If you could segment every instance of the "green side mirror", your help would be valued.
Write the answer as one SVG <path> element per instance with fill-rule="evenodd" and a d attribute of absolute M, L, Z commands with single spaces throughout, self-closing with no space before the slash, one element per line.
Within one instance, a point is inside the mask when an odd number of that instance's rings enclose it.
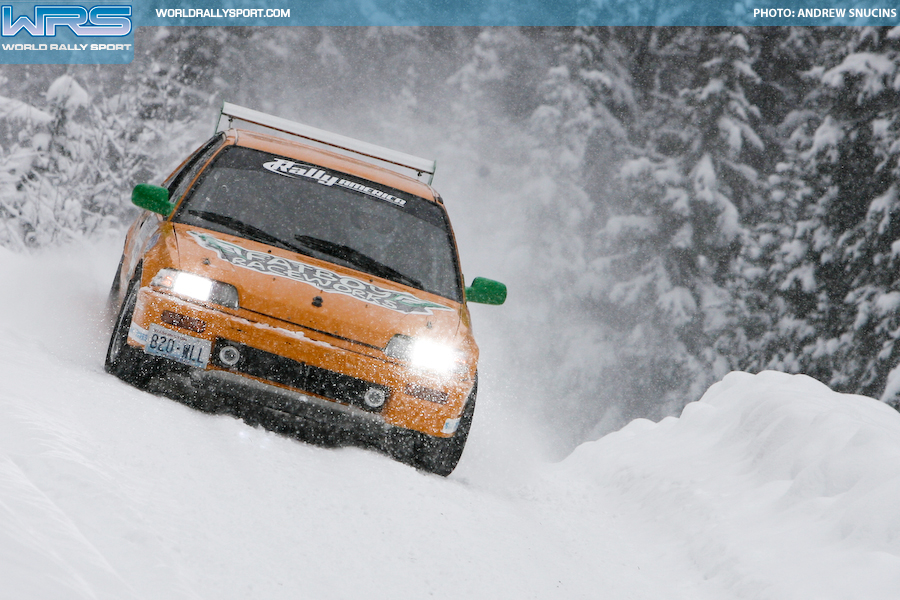
<path fill-rule="evenodd" d="M 507 295 L 507 288 L 505 284 L 485 278 L 480 277 L 476 277 L 465 290 L 467 302 L 479 303 L 491 305 L 501 305 L 505 302 Z"/>
<path fill-rule="evenodd" d="M 148 184 L 137 184 L 133 190 L 132 195 L 132 203 L 139 207 L 164 216 L 169 216 L 174 208 L 171 202 L 169 202 L 169 191 L 165 188 Z"/>

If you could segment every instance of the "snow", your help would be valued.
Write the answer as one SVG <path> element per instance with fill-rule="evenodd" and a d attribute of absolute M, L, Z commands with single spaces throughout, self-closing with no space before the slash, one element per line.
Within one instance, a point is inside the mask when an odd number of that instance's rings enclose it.
<path fill-rule="evenodd" d="M 825 72 L 822 77 L 823 83 L 835 88 L 843 86 L 845 74 L 860 75 L 865 79 L 858 100 L 861 104 L 863 99 L 877 95 L 885 89 L 887 80 L 896 72 L 896 66 L 892 60 L 886 56 L 865 52 L 851 54 L 844 59 L 841 64 Z"/>
<path fill-rule="evenodd" d="M 4 120 L 20 121 L 31 124 L 44 125 L 52 121 L 52 116 L 45 112 L 19 100 L 0 96 L 0 117 Z"/>
<path fill-rule="evenodd" d="M 898 190 L 896 185 L 891 185 L 885 193 L 873 199 L 869 206 L 867 218 L 875 220 L 880 216 L 878 228 L 877 230 L 879 235 L 883 235 L 889 226 L 891 221 L 892 207 L 896 205 L 898 198 Z"/>
<path fill-rule="evenodd" d="M 706 577 L 740 598 L 855 598 L 888 597 L 900 582 L 900 516 L 891 508 L 900 489 L 900 414 L 873 399 L 838 394 L 808 377 L 767 372 L 756 376 L 734 372 L 712 387 L 699 402 L 688 404 L 680 419 L 669 418 L 658 424 L 640 420 L 599 441 L 581 446 L 559 469 L 568 481 L 585 480 L 588 488 L 616 483 L 620 507 L 655 516 L 660 528 L 684 539 L 683 551 Z"/>
<path fill-rule="evenodd" d="M 740 235 L 741 231 L 740 219 L 736 208 L 729 199 L 719 192 L 718 177 L 711 156 L 706 152 L 696 164 L 691 173 L 695 195 L 699 199 L 715 207 L 718 213 L 717 222 L 717 231 L 727 240 L 731 240 Z"/>
<path fill-rule="evenodd" d="M 742 144 L 743 140 L 741 127 L 733 120 L 725 116 L 719 117 L 718 124 L 720 133 L 726 140 L 733 154 L 739 153 L 742 148 Z"/>
<path fill-rule="evenodd" d="M 893 368 L 888 374 L 885 388 L 882 394 L 881 399 L 884 401 L 888 401 L 895 400 L 900 394 L 900 365 Z M 888 347 L 892 350 L 892 346 Z"/>
<path fill-rule="evenodd" d="M 900 292 L 886 292 L 877 296 L 874 303 L 878 314 L 882 316 L 894 313 L 900 306 Z"/>
<path fill-rule="evenodd" d="M 119 242 L 17 255 L 1 249 L 0 328 L 0 567 L 4 598 L 66 598 L 520 598 L 743 599 L 891 599 L 900 585 L 900 414 L 873 399 L 838 394 L 808 377 L 771 372 L 729 374 L 677 417 L 654 423 L 642 419 L 579 448 L 562 462 L 550 463 L 515 413 L 515 382 L 497 382 L 485 371 L 471 442 L 456 472 L 446 479 L 418 472 L 374 452 L 353 448 L 322 448 L 270 433 L 225 415 L 212 416 L 126 386 L 101 370 L 109 321 L 102 307 L 121 246 Z"/>
<path fill-rule="evenodd" d="M 71 75 L 63 75 L 55 80 L 49 87 L 46 93 L 47 100 L 52 104 L 59 104 L 70 110 L 89 105 L 90 101 L 89 95 L 79 83 Z"/>
<path fill-rule="evenodd" d="M 802 290 L 808 293 L 814 291 L 816 287 L 815 271 L 811 265 L 804 264 L 791 270 L 785 277 L 784 281 L 780 284 L 779 288 L 783 291 L 789 290 L 793 286 L 795 282 L 799 283 Z"/>
<path fill-rule="evenodd" d="M 604 231 L 613 238 L 629 234 L 640 235 L 655 234 L 658 228 L 654 219 L 650 217 L 631 215 L 615 216 L 609 218 Z"/>
<path fill-rule="evenodd" d="M 843 139 L 844 133 L 839 124 L 834 121 L 829 114 L 823 121 L 816 130 L 813 137 L 813 141 L 810 148 L 803 155 L 804 158 L 813 157 L 823 151 L 829 151 L 829 158 L 833 157 L 836 148 Z"/>
<path fill-rule="evenodd" d="M 750 52 L 750 47 L 745 38 L 742 34 L 738 34 L 733 36 L 728 40 L 727 45 L 737 48 L 743 52 L 748 53 Z"/>
<path fill-rule="evenodd" d="M 692 294 L 687 288 L 680 286 L 676 286 L 671 289 L 661 294 L 657 300 L 657 304 L 668 316 L 676 326 L 683 326 L 690 322 L 697 310 L 697 304 Z"/>
<path fill-rule="evenodd" d="M 623 161 L 620 171 L 620 176 L 624 178 L 634 178 L 642 176 L 653 168 L 653 165 L 648 157 L 639 157 L 641 158 Z"/>

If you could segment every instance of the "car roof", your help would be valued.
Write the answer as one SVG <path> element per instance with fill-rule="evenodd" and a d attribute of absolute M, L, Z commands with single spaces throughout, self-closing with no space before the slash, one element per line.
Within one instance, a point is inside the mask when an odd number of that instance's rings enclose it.
<path fill-rule="evenodd" d="M 312 146 L 299 141 L 249 130 L 239 129 L 230 129 L 225 131 L 227 143 L 241 147 L 245 147 L 272 153 L 352 175 L 418 196 L 430 201 L 441 203 L 439 196 L 431 186 L 398 172 L 325 149 Z"/>

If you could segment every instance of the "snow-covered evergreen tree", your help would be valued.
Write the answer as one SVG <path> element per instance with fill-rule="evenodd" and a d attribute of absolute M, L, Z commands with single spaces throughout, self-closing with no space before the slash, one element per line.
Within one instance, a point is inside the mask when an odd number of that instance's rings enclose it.
<path fill-rule="evenodd" d="M 604 390 L 602 401 L 625 407 L 625 413 L 669 415 L 703 391 L 710 381 L 737 365 L 736 354 L 747 348 L 734 269 L 747 232 L 745 226 L 761 209 L 766 145 L 760 132 L 760 112 L 747 95 L 762 83 L 752 66 L 759 52 L 751 44 L 759 41 L 752 32 L 726 30 L 630 28 L 626 30 L 576 29 L 565 40 L 561 64 L 548 72 L 543 106 L 534 113 L 533 124 L 544 142 L 539 150 L 564 176 L 566 190 L 554 181 L 552 199 L 538 216 L 545 228 L 541 235 L 556 274 L 567 272 L 570 293 L 592 321 L 579 324 L 569 351 L 575 355 L 589 337 L 592 345 L 614 347 L 613 359 L 601 366 L 579 364 L 570 379 L 583 389 Z"/>
<path fill-rule="evenodd" d="M 142 181 L 158 181 L 177 153 L 184 154 L 187 123 L 168 120 L 158 115 L 152 90 L 145 79 L 128 83 L 118 93 L 94 98 L 72 75 L 62 75 L 51 82 L 44 95 L 41 109 L 17 101 L 18 110 L 6 113 L 2 121 L 5 132 L 21 127 L 15 141 L 6 134 L 0 183 L 3 230 L 0 243 L 13 248 L 31 248 L 119 231 L 135 211 L 130 202 L 130 188 Z"/>
<path fill-rule="evenodd" d="M 900 279 L 896 275 L 900 248 L 894 247 L 900 234 L 900 204 L 897 181 L 900 170 L 900 29 L 863 28 L 846 31 L 808 75 L 816 84 L 807 97 L 804 108 L 788 117 L 791 133 L 788 160 L 780 169 L 778 195 L 785 201 L 784 224 L 769 240 L 769 281 L 777 296 L 773 309 L 778 315 L 777 328 L 763 338 L 761 357 L 766 366 L 811 374 L 842 390 L 872 395 L 896 402 L 900 389 L 896 368 L 900 355 L 896 342 L 900 332 Z"/>
<path fill-rule="evenodd" d="M 89 113 L 89 95 L 73 77 L 65 74 L 52 82 L 45 93 L 48 119 L 44 119 L 40 131 L 32 130 L 22 141 L 31 153 L 26 161 L 16 161 L 13 154 L 7 157 L 8 164 L 4 165 L 4 185 L 0 192 L 6 216 L 6 230 L 5 243 L 13 247 L 36 247 L 62 239 L 73 239 L 98 224 L 86 214 L 86 204 L 92 203 L 99 180 L 91 174 L 87 160 L 93 153 L 85 124 Z M 12 152 L 21 152 L 23 146 L 13 146 Z"/>
<path fill-rule="evenodd" d="M 664 57 L 659 67 L 674 70 L 688 86 L 682 88 L 672 79 L 649 91 L 664 100 L 643 125 L 645 142 L 623 166 L 620 174 L 632 203 L 610 220 L 605 231 L 611 263 L 608 280 L 614 282 L 609 298 L 617 311 L 626 313 L 637 328 L 652 327 L 654 334 L 633 346 L 638 355 L 668 365 L 666 390 L 655 390 L 664 398 L 667 394 L 676 406 L 695 397 L 708 383 L 734 367 L 734 345 L 740 342 L 739 314 L 735 314 L 733 262 L 745 239 L 744 223 L 758 207 L 760 183 L 757 168 L 765 146 L 755 128 L 760 112 L 748 101 L 745 89 L 760 82 L 752 66 L 754 56 L 743 32 L 724 31 L 711 35 L 685 28 L 661 50 Z M 694 55 L 698 62 L 690 72 L 680 70 L 674 59 Z M 643 227 L 623 229 L 620 224 L 638 220 Z"/>

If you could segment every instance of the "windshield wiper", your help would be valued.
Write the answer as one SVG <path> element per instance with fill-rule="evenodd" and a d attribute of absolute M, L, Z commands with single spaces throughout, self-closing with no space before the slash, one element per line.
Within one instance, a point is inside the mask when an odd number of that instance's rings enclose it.
<path fill-rule="evenodd" d="M 421 282 L 394 269 L 350 247 L 305 235 L 295 235 L 294 239 L 309 248 L 346 261 L 375 275 L 420 289 L 424 289 Z"/>
<path fill-rule="evenodd" d="M 256 227 L 229 216 L 211 212 L 187 209 L 188 213 L 210 222 L 224 226 L 242 235 L 250 237 L 261 242 L 282 247 L 302 254 L 309 255 L 307 250 L 285 241 Z"/>

